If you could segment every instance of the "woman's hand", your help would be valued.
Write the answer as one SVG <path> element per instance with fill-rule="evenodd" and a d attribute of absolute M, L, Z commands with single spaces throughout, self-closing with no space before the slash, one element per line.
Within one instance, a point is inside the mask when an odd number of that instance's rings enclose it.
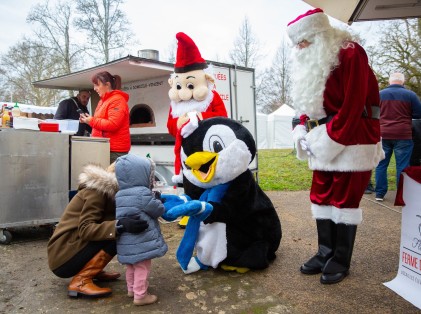
<path fill-rule="evenodd" d="M 92 116 L 90 116 L 90 115 L 86 113 L 82 113 L 81 115 L 80 113 L 80 117 L 79 119 L 80 123 L 84 123 L 89 124 L 92 118 Z"/>

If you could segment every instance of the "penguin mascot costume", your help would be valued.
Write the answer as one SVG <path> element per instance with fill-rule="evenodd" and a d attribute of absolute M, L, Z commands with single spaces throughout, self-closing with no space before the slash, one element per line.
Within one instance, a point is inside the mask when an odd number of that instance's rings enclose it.
<path fill-rule="evenodd" d="M 216 117 L 200 121 L 197 129 L 182 141 L 181 155 L 184 190 L 185 194 L 180 196 L 167 194 L 162 196 L 166 211 L 162 218 L 171 221 L 181 216 L 190 216 L 182 239 L 176 254 L 178 262 L 185 273 L 190 273 L 203 269 L 220 267 L 225 270 L 243 273 L 251 269 L 264 269 L 275 259 L 282 235 L 281 223 L 272 203 L 256 182 L 252 173 L 248 168 L 256 153 L 256 145 L 251 133 L 239 123 L 229 118 Z"/>

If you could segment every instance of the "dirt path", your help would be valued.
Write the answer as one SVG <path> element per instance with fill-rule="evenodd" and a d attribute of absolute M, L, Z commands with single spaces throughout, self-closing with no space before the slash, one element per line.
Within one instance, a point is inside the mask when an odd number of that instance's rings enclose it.
<path fill-rule="evenodd" d="M 159 303 L 145 307 L 135 307 L 127 297 L 124 279 L 108 284 L 113 290 L 112 297 L 95 300 L 82 298 L 72 299 L 67 297 L 66 292 L 68 280 L 55 277 L 48 269 L 46 257 L 46 246 L 50 230 L 46 228 L 28 228 L 15 231 L 11 245 L 0 245 L 0 256 L 2 263 L 0 270 L 0 313 L 188 313 L 215 313 L 219 314 L 240 313 L 420 313 L 416 308 L 382 284 L 396 277 L 399 254 L 401 209 L 392 206 L 392 196 L 381 204 L 376 203 L 373 196 L 364 197 L 362 204 L 364 221 L 358 230 L 350 276 L 340 284 L 327 286 L 319 283 L 319 275 L 305 276 L 298 272 L 299 265 L 315 252 L 317 246 L 315 225 L 310 216 L 308 192 L 268 192 L 281 218 L 283 235 L 277 259 L 267 270 L 243 274 L 229 273 L 219 270 L 204 271 L 188 275 L 183 274 L 175 259 L 175 251 L 184 232 L 175 223 L 161 225 L 170 250 L 164 257 L 153 261 L 153 269 L 150 281 L 150 291 L 159 295 Z M 124 273 L 124 267 L 114 259 L 108 268 Z"/>

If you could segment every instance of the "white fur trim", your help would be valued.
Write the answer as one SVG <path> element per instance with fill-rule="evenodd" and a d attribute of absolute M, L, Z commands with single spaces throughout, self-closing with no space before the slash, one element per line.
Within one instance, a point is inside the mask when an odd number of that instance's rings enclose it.
<path fill-rule="evenodd" d="M 332 206 L 330 205 L 323 205 L 311 204 L 311 208 L 313 217 L 315 219 L 331 219 L 332 213 Z"/>
<path fill-rule="evenodd" d="M 172 182 L 175 184 L 182 183 L 183 181 L 183 176 L 181 171 L 180 169 L 180 174 L 176 175 L 173 175 L 172 178 Z"/>
<path fill-rule="evenodd" d="M 301 145 L 300 144 L 300 140 L 305 138 L 305 136 L 307 133 L 306 129 L 304 125 L 298 125 L 293 129 L 292 133 L 293 139 L 295 145 L 296 151 L 296 157 L 300 160 L 307 160 L 308 156 L 307 152 L 303 150 Z"/>
<path fill-rule="evenodd" d="M 327 133 L 326 123 L 311 130 L 305 137 L 309 146 L 310 146 L 310 151 L 315 155 L 310 158 L 310 162 L 314 159 L 319 161 L 322 163 L 328 163 L 338 155 L 345 147 L 345 145 L 340 144 L 332 140 Z"/>
<path fill-rule="evenodd" d="M 182 269 L 185 274 L 188 274 L 199 271 L 201 269 L 199 264 L 197 262 L 195 258 L 196 257 L 192 257 L 189 262 L 187 269 L 187 270 Z"/>
<path fill-rule="evenodd" d="M 298 43 L 303 40 L 309 40 L 314 34 L 326 31 L 332 29 L 331 24 L 330 26 L 329 20 L 326 14 L 319 12 L 321 13 L 316 13 L 306 16 L 291 24 L 287 28 L 287 32 L 288 36 L 293 44 L 294 46 Z"/>
<path fill-rule="evenodd" d="M 334 206 L 329 206 L 313 204 L 311 206 L 312 214 L 314 219 L 329 219 L 336 223 L 336 224 L 341 223 L 355 225 L 359 225 L 362 221 L 362 212 L 361 208 L 338 208 Z"/>
<path fill-rule="evenodd" d="M 380 161 L 384 159 L 384 152 L 382 148 L 382 143 L 361 145 L 342 145 L 332 140 L 327 134 L 325 124 L 312 130 L 306 137 L 314 156 L 309 157 L 308 165 L 311 170 L 336 171 L 344 171 L 348 172 L 353 171 L 370 171 L 377 167 Z"/>

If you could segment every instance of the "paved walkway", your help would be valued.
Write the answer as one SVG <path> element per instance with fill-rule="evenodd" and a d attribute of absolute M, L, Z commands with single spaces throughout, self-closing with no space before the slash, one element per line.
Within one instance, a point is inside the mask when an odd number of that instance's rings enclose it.
<path fill-rule="evenodd" d="M 268 192 L 280 216 L 283 230 L 283 237 L 277 258 L 268 269 L 244 274 L 230 273 L 219 270 L 204 271 L 188 275 L 183 274 L 173 256 L 184 231 L 173 223 L 161 225 L 170 250 L 164 257 L 153 261 L 153 269 L 150 280 L 150 291 L 159 296 L 159 303 L 137 308 L 126 295 L 124 279 L 108 284 L 113 290 L 112 296 L 104 299 L 71 299 L 66 296 L 66 287 L 68 280 L 55 277 L 47 268 L 46 254 L 47 232 L 41 228 L 15 231 L 13 244 L 0 246 L 0 313 L 189 313 L 337 313 L 421 313 L 418 309 L 381 283 L 394 279 L 398 268 L 400 237 L 401 207 L 393 207 L 394 193 L 389 193 L 383 203 L 375 202 L 374 194 L 364 196 L 362 203 L 364 221 L 358 229 L 350 275 L 341 283 L 334 285 L 322 285 L 319 281 L 319 275 L 305 276 L 298 271 L 299 266 L 315 252 L 317 247 L 315 222 L 310 217 L 308 192 Z M 110 269 L 124 272 L 124 267 L 114 259 L 109 265 Z"/>

